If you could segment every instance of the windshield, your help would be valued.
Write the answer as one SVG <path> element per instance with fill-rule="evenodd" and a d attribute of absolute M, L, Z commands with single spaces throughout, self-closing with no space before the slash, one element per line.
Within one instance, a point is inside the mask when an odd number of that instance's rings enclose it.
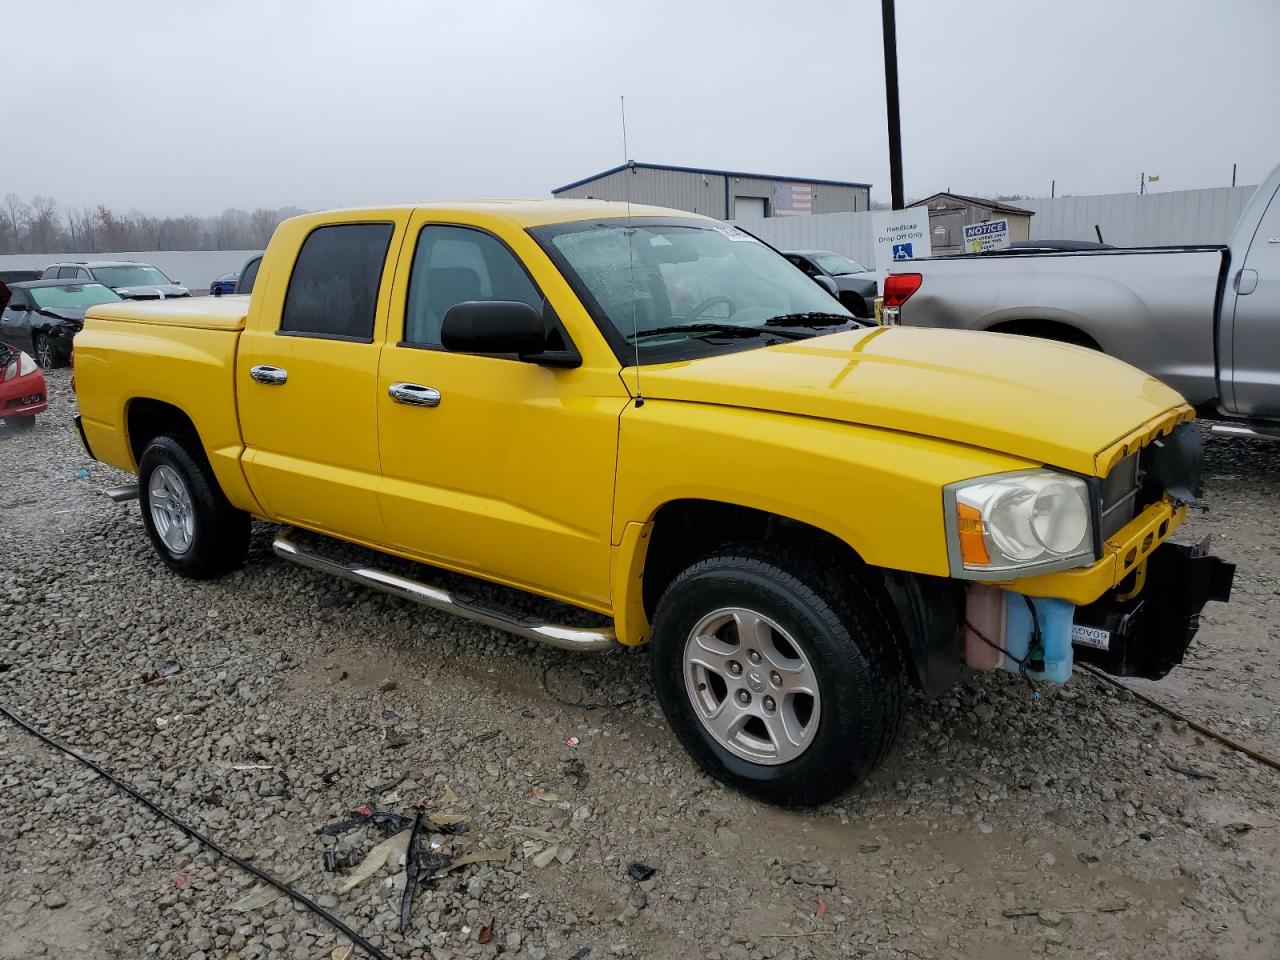
<path fill-rule="evenodd" d="M 837 275 L 866 272 L 867 268 L 851 258 L 835 253 L 814 254 L 811 258 L 825 273 Z"/>
<path fill-rule="evenodd" d="M 642 352 L 709 335 L 708 325 L 764 330 L 770 320 L 798 314 L 831 314 L 834 324 L 853 317 L 835 299 L 776 252 L 735 227 L 711 222 L 675 224 L 638 221 L 631 227 L 617 220 L 541 228 L 537 233 L 548 240 L 574 286 L 589 294 L 615 333 L 614 343 L 637 341 Z M 646 337 L 644 332 L 662 329 L 662 334 Z M 761 336 L 760 344 L 774 342 Z"/>
<path fill-rule="evenodd" d="M 113 287 L 169 285 L 173 282 L 157 268 L 147 265 L 123 265 L 93 268 L 94 278 Z"/>
<path fill-rule="evenodd" d="M 54 308 L 82 308 L 110 302 L 117 302 L 122 299 L 111 289 L 98 283 L 70 283 L 61 285 L 28 288 L 28 293 L 40 309 Z"/>

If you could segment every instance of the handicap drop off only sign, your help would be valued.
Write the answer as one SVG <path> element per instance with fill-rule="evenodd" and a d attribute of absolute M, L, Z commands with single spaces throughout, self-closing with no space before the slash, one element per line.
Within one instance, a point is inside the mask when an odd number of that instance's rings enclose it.
<path fill-rule="evenodd" d="M 896 262 L 931 256 L 931 248 L 928 213 L 927 208 L 915 208 L 906 210 L 873 212 L 872 217 L 872 226 L 875 249 L 876 270 L 884 276 Z"/>

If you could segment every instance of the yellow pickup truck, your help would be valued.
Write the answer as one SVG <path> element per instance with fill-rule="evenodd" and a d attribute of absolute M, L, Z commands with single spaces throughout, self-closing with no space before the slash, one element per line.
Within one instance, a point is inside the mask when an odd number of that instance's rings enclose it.
<path fill-rule="evenodd" d="M 893 745 L 909 686 L 933 695 L 969 668 L 1015 670 L 1030 686 L 1067 677 L 1075 660 L 1089 660 L 1116 674 L 1160 677 L 1181 660 L 1206 600 L 1228 598 L 1234 567 L 1198 550 L 1168 543 L 1198 485 L 1199 435 L 1191 410 L 1174 391 L 1128 365 L 1086 349 L 994 334 L 876 326 L 855 317 L 772 248 L 735 227 L 674 210 L 591 201 L 491 201 L 346 210 L 301 216 L 281 224 L 265 253 L 252 295 L 95 306 L 75 342 L 81 435 L 91 456 L 137 475 L 143 522 L 161 560 L 186 577 L 213 578 L 243 563 L 251 516 L 283 526 L 274 548 L 284 558 L 545 643 L 583 651 L 649 643 L 656 694 L 679 739 L 709 774 L 768 801 L 819 803 L 862 779 Z M 534 620 L 455 595 L 422 577 L 343 559 L 335 539 L 541 595 L 601 616 L 594 627 Z"/>

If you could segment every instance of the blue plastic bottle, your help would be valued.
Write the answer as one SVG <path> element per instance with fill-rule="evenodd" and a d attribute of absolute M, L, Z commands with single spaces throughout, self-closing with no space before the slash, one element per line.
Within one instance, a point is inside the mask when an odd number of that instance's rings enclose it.
<path fill-rule="evenodd" d="M 1033 621 L 1027 601 L 1034 603 L 1038 617 L 1044 652 L 1044 670 L 1033 671 L 1028 663 L 1028 675 L 1035 679 L 1064 684 L 1072 673 L 1073 658 L 1071 639 L 1074 605 L 1066 601 L 1046 598 L 1031 598 L 1005 590 L 1005 648 L 1013 657 L 1021 659 L 1027 656 L 1032 634 Z M 1017 662 L 1005 656 L 1001 668 L 1014 672 L 1020 671 Z"/>

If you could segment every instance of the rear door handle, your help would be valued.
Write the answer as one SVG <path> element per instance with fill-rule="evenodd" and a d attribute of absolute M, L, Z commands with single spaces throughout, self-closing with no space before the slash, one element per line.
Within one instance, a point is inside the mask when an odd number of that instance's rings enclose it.
<path fill-rule="evenodd" d="M 269 365 L 260 365 L 253 366 L 249 372 L 252 380 L 265 385 L 282 385 L 286 383 L 288 375 L 285 369 Z"/>
<path fill-rule="evenodd" d="M 397 382 L 390 385 L 388 389 L 389 396 L 396 402 L 407 405 L 430 407 L 435 407 L 439 405 L 441 400 L 441 393 L 434 388 L 417 384 L 402 382 Z"/>

